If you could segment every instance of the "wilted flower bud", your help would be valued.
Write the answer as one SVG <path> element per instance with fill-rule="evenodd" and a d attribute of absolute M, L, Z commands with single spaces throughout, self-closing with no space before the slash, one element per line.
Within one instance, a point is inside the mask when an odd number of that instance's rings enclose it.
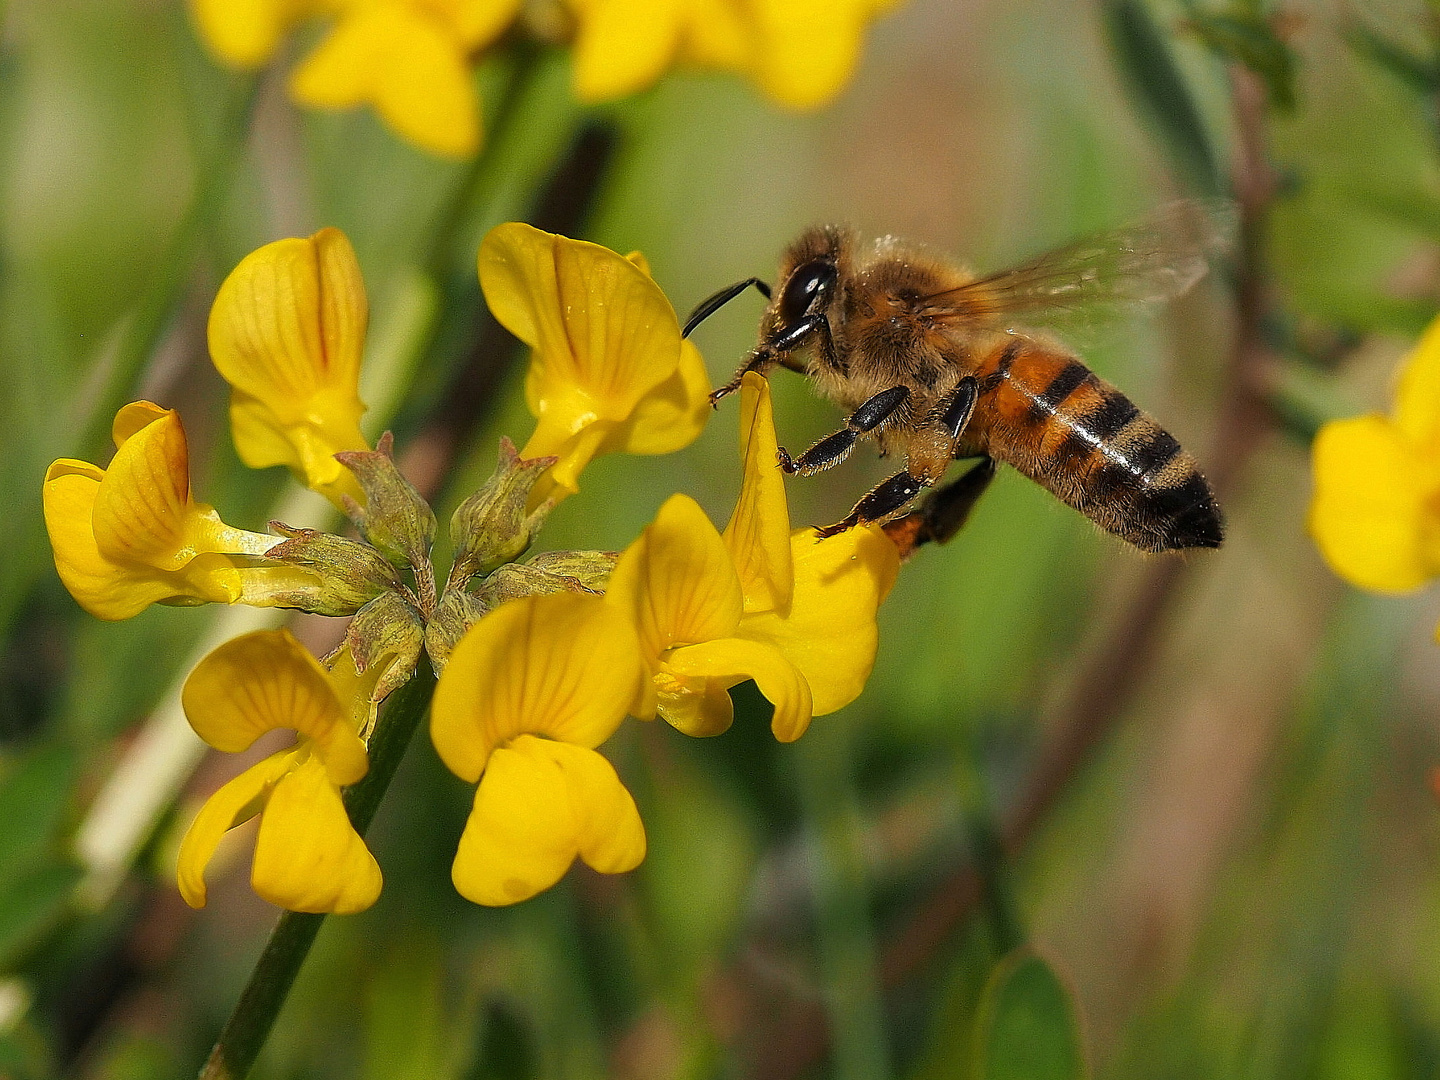
<path fill-rule="evenodd" d="M 429 505 L 395 467 L 391 453 L 393 438 L 389 432 L 381 437 L 376 451 L 349 451 L 336 454 L 336 458 L 353 473 L 366 495 L 366 505 L 362 507 L 350 500 L 346 500 L 347 511 L 367 541 L 397 566 L 419 567 L 427 561 L 437 530 L 436 518 Z"/>
<path fill-rule="evenodd" d="M 310 529 L 296 529 L 272 520 L 271 529 L 288 538 L 268 551 L 266 558 L 310 571 L 317 579 L 315 589 L 297 588 L 293 601 L 281 605 L 329 616 L 353 615 L 365 604 L 383 592 L 402 587 L 395 569 L 375 548 L 363 543 Z"/>

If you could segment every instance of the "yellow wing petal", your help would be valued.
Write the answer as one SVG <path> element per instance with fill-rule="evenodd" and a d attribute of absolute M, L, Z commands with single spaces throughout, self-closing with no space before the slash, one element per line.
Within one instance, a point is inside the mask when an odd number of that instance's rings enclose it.
<path fill-rule="evenodd" d="M 193 908 L 203 908 L 208 900 L 204 873 L 224 833 L 260 812 L 275 783 L 295 766 L 298 755 L 294 750 L 287 749 L 264 759 L 224 785 L 208 799 L 190 826 L 180 845 L 177 862 L 178 887 L 186 903 Z"/>
<path fill-rule="evenodd" d="M 710 381 L 703 357 L 690 341 L 684 340 L 681 345 L 681 359 L 675 373 L 644 396 L 637 404 L 629 419 L 607 435 L 600 452 L 622 452 L 637 455 L 662 455 L 682 449 L 698 438 L 714 411 L 709 402 Z"/>
<path fill-rule="evenodd" d="M 451 872 L 457 890 L 473 902 L 495 906 L 522 901 L 554 885 L 579 854 L 600 872 L 621 872 L 637 866 L 645 854 L 644 832 L 633 801 L 606 760 L 592 750 L 524 735 L 494 752 L 479 785 Z"/>
<path fill-rule="evenodd" d="M 132 406 L 117 416 L 117 452 L 99 485 L 92 524 L 99 549 L 110 559 L 141 562 L 159 569 L 180 569 L 198 553 L 187 544 L 187 517 L 191 511 L 187 441 L 177 413 L 159 410 L 149 413 L 149 422 L 120 437 L 137 415 Z"/>
<path fill-rule="evenodd" d="M 206 656 L 191 673 L 182 689 L 182 704 L 193 729 L 209 744 L 228 753 L 242 751 L 264 732 L 290 728 L 312 740 L 317 758 L 323 761 L 334 784 L 352 784 L 364 776 L 369 767 L 366 752 L 324 669 L 286 629 L 257 631 L 232 639 Z"/>
<path fill-rule="evenodd" d="M 1383 416 L 1371 415 L 1327 423 L 1316 436 L 1312 450 L 1315 488 L 1309 514 L 1309 528 L 1324 558 L 1339 576 L 1360 587 L 1383 592 L 1403 592 L 1420 587 L 1440 570 L 1440 550 L 1435 543 L 1440 527 L 1440 510 L 1434 502 L 1437 489 L 1434 463 L 1423 461 L 1411 442 Z"/>
<path fill-rule="evenodd" d="M 262 815 L 252 870 L 252 885 L 258 895 L 277 906 L 300 912 L 350 914 L 365 910 L 377 900 L 383 883 L 380 869 L 348 818 L 338 790 L 316 757 L 309 757 L 277 782 Z"/>
<path fill-rule="evenodd" d="M 760 691 L 773 705 L 772 730 L 779 741 L 789 742 L 799 738 L 808 727 L 813 715 L 812 694 L 804 676 L 775 646 L 764 642 L 734 638 L 725 638 L 673 650 L 666 657 L 665 670 L 684 679 L 708 676 L 731 684 L 753 678 Z"/>
<path fill-rule="evenodd" d="M 523 733 L 537 733 L 586 747 L 596 747 L 615 731 L 636 695 L 643 671 L 638 643 L 628 620 L 600 597 L 575 594 L 555 594 L 531 597 L 506 603 L 480 620 L 454 649 L 436 688 L 431 714 L 431 734 L 438 753 L 452 772 L 474 783 L 479 777 L 495 748 Z"/>
<path fill-rule="evenodd" d="M 813 694 L 815 716 L 834 712 L 859 696 L 872 670 L 878 643 L 876 612 L 898 575 L 899 559 L 894 545 L 878 527 L 855 528 L 817 543 L 813 529 L 798 530 L 792 538 L 796 590 L 788 617 L 774 613 L 746 614 L 736 635 L 776 646 L 803 673 Z"/>
<path fill-rule="evenodd" d="M 678 493 L 663 504 L 655 520 L 622 555 L 611 577 L 606 596 L 634 621 L 648 662 L 653 664 L 667 648 L 731 636 L 744 609 L 739 579 L 720 535 L 694 500 Z"/>

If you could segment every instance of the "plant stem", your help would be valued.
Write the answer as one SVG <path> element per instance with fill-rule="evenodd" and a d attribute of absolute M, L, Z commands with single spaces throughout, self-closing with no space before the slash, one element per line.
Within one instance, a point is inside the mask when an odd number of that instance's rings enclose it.
<path fill-rule="evenodd" d="M 280 918 L 267 943 L 238 1002 L 200 1074 L 200 1080 L 242 1080 L 248 1074 L 266 1040 L 325 918 L 323 914 L 285 912 Z M 344 802 L 355 830 L 363 837 L 432 698 L 436 678 L 423 657 L 415 676 L 391 698 L 369 744 L 371 767 L 365 778 L 345 791 Z"/>

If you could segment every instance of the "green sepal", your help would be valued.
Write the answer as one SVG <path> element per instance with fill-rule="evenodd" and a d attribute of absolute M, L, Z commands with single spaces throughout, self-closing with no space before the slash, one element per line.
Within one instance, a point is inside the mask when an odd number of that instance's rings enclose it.
<path fill-rule="evenodd" d="M 619 552 L 581 550 L 548 552 L 538 554 L 526 562 L 528 567 L 571 579 L 586 590 L 602 593 L 607 589 L 611 574 L 619 558 Z"/>
<path fill-rule="evenodd" d="M 511 563 L 498 568 L 486 578 L 476 594 L 487 609 L 508 601 L 535 595 L 562 592 L 577 592 L 597 594 L 602 591 L 586 584 L 585 579 L 575 574 L 559 572 L 530 564 L 517 564 Z"/>
<path fill-rule="evenodd" d="M 392 460 L 393 436 L 388 431 L 380 438 L 376 451 L 346 451 L 334 456 L 353 473 L 366 494 L 367 504 L 363 507 L 346 498 L 347 512 L 368 542 L 396 566 L 418 568 L 428 561 L 438 526 L 433 510 L 415 488 L 399 473 Z"/>
<path fill-rule="evenodd" d="M 521 460 L 511 440 L 501 437 L 497 467 L 488 481 L 457 508 L 451 520 L 450 531 L 456 557 L 448 580 L 451 587 L 462 587 L 475 576 L 487 574 L 520 556 L 530 545 L 553 505 L 548 501 L 529 514 L 526 509 L 531 492 L 540 475 L 558 459 L 551 457 Z"/>
<path fill-rule="evenodd" d="M 327 616 L 353 615 L 365 604 L 387 591 L 403 588 L 395 569 L 376 549 L 367 544 L 311 529 L 295 529 L 272 520 L 270 529 L 288 538 L 266 552 L 265 559 L 309 572 L 316 579 L 313 587 L 300 586 L 290 590 L 284 602 L 272 598 L 269 605 L 295 608 Z"/>
<path fill-rule="evenodd" d="M 424 641 L 426 650 L 437 674 L 443 671 L 454 648 L 465 634 L 489 610 L 479 598 L 461 588 L 450 588 L 445 592 L 425 628 Z"/>

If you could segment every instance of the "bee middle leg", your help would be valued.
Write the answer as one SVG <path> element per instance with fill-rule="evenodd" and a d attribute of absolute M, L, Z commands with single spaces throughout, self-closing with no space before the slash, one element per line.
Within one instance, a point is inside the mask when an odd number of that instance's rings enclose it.
<path fill-rule="evenodd" d="M 788 474 L 812 475 L 840 463 L 850 452 L 860 436 L 874 431 L 893 416 L 909 397 L 910 390 L 903 385 L 889 388 L 876 394 L 862 404 L 847 418 L 846 427 L 818 441 L 794 460 L 783 447 L 778 450 L 781 469 Z"/>

